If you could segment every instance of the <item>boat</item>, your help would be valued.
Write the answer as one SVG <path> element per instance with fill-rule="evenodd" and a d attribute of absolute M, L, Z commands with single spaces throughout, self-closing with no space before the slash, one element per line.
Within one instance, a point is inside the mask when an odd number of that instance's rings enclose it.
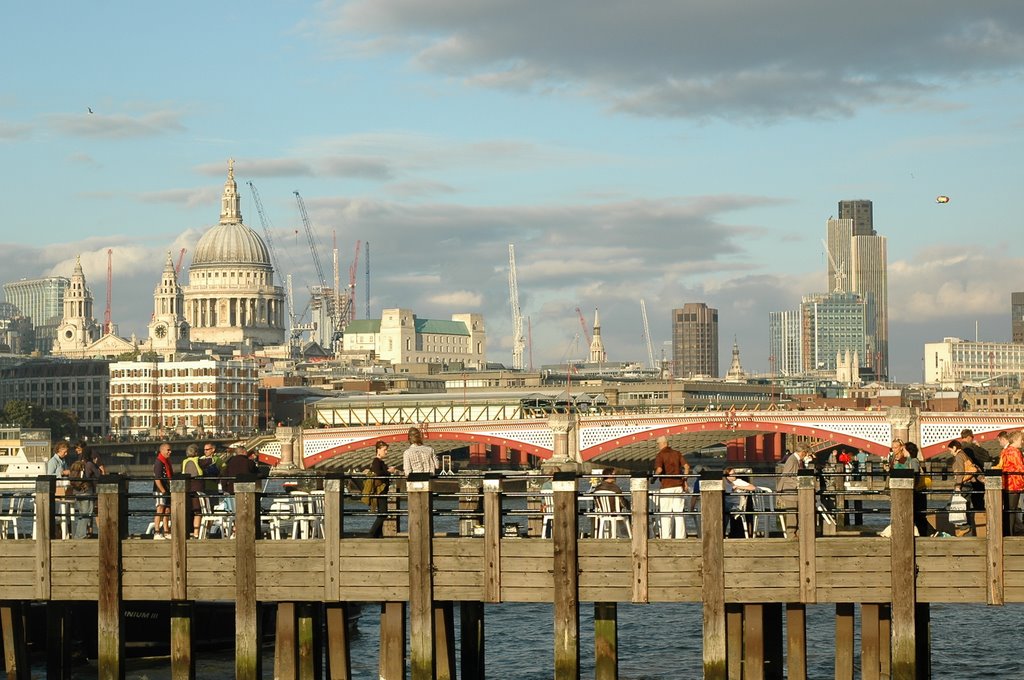
<path fill-rule="evenodd" d="M 51 455 L 51 445 L 50 430 L 42 428 L 25 428 L 11 424 L 2 424 L 0 428 L 0 489 L 25 489 L 34 488 L 36 477 L 45 474 L 46 464 Z"/>

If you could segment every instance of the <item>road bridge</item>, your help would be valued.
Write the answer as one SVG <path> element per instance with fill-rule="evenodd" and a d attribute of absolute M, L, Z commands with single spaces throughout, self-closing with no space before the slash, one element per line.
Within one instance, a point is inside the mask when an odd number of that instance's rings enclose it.
<path fill-rule="evenodd" d="M 281 426 L 273 439 L 258 446 L 261 458 L 268 463 L 309 468 L 348 468 L 365 466 L 373 455 L 374 442 L 404 443 L 409 426 L 420 427 L 427 443 L 440 453 L 469 446 L 473 462 L 487 462 L 487 452 L 503 462 L 526 464 L 528 455 L 543 460 L 643 467 L 656 456 L 656 438 L 665 435 L 673 447 L 685 452 L 727 443 L 729 461 L 767 463 L 780 460 L 786 451 L 786 438 L 802 437 L 823 445 L 844 445 L 876 455 L 886 455 L 894 438 L 917 442 L 925 460 L 946 451 L 946 444 L 965 428 L 973 429 L 977 443 L 997 450 L 995 438 L 998 431 L 1024 428 L 1024 413 L 932 412 L 900 407 L 868 411 L 842 410 L 734 410 L 677 411 L 645 407 L 576 413 L 552 413 L 522 408 L 509 418 L 479 419 L 484 410 L 438 409 L 412 414 L 404 421 L 393 414 L 388 422 L 370 425 L 305 429 Z"/>

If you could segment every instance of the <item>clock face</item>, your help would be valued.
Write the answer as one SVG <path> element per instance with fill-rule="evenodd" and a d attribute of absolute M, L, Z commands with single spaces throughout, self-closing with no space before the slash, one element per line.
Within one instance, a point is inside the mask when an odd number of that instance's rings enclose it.
<path fill-rule="evenodd" d="M 159 338 L 165 338 L 167 331 L 167 327 L 160 325 L 155 327 L 154 331 L 155 335 Z"/>
<path fill-rule="evenodd" d="M 66 339 L 70 339 L 69 340 L 73 338 L 74 334 L 73 330 L 69 329 L 67 330 L 66 330 L 64 334 Z"/>

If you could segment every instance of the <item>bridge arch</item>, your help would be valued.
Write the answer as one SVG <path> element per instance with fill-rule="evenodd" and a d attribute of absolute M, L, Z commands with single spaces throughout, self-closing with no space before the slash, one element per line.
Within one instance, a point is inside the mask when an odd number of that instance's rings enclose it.
<path fill-rule="evenodd" d="M 552 456 L 552 450 L 544 447 L 517 440 L 481 432 L 467 432 L 455 430 L 433 431 L 428 430 L 424 434 L 424 443 L 428 446 L 439 444 L 443 442 L 458 442 L 465 445 L 478 444 L 506 446 L 546 460 Z M 354 441 L 328 448 L 305 457 L 304 461 L 305 467 L 311 467 L 326 461 L 341 457 L 348 453 L 374 447 L 377 441 L 386 441 L 389 445 L 400 444 L 407 444 L 407 430 L 391 433 L 379 432 Z"/>

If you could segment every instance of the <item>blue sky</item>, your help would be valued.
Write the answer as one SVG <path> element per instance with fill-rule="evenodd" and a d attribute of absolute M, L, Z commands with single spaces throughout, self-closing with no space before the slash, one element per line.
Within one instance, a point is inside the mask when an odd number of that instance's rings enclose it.
<path fill-rule="evenodd" d="M 344 280 L 357 239 L 371 242 L 371 316 L 390 306 L 407 306 L 426 318 L 473 310 L 486 314 L 491 360 L 511 362 L 506 246 L 516 244 L 521 307 L 532 323 L 534 364 L 584 356 L 575 309 L 599 309 L 609 360 L 646 360 L 639 301 L 646 300 L 656 358 L 671 337 L 669 311 L 687 301 L 704 301 L 720 309 L 723 372 L 735 336 L 747 371 L 768 371 L 768 312 L 797 307 L 801 294 L 825 290 L 824 224 L 840 199 L 872 199 L 877 232 L 889 238 L 891 367 L 897 380 L 920 380 L 922 344 L 949 336 L 1008 341 L 1010 291 L 1024 289 L 1024 261 L 1017 255 L 1024 53 L 1024 3 L 933 1 L 822 3 L 815 0 L 605 2 L 597 0 L 371 0 L 314 3 L 284 0 L 243 5 L 190 2 L 158 5 L 118 2 L 10 6 L 1 30 L 0 147 L 6 170 L 0 203 L 0 242 L 7 254 L 2 280 L 69 273 L 79 253 L 102 317 L 107 248 L 114 249 L 113 317 L 124 335 L 145 330 L 166 252 L 192 248 L 205 229 L 216 223 L 227 158 L 235 158 L 246 224 L 262 231 L 245 180 L 255 182 L 268 213 L 283 269 L 301 286 L 315 275 L 291 191 L 302 192 L 329 266 L 336 235 Z M 366 314 L 362 262 L 357 282 L 358 313 Z"/>

